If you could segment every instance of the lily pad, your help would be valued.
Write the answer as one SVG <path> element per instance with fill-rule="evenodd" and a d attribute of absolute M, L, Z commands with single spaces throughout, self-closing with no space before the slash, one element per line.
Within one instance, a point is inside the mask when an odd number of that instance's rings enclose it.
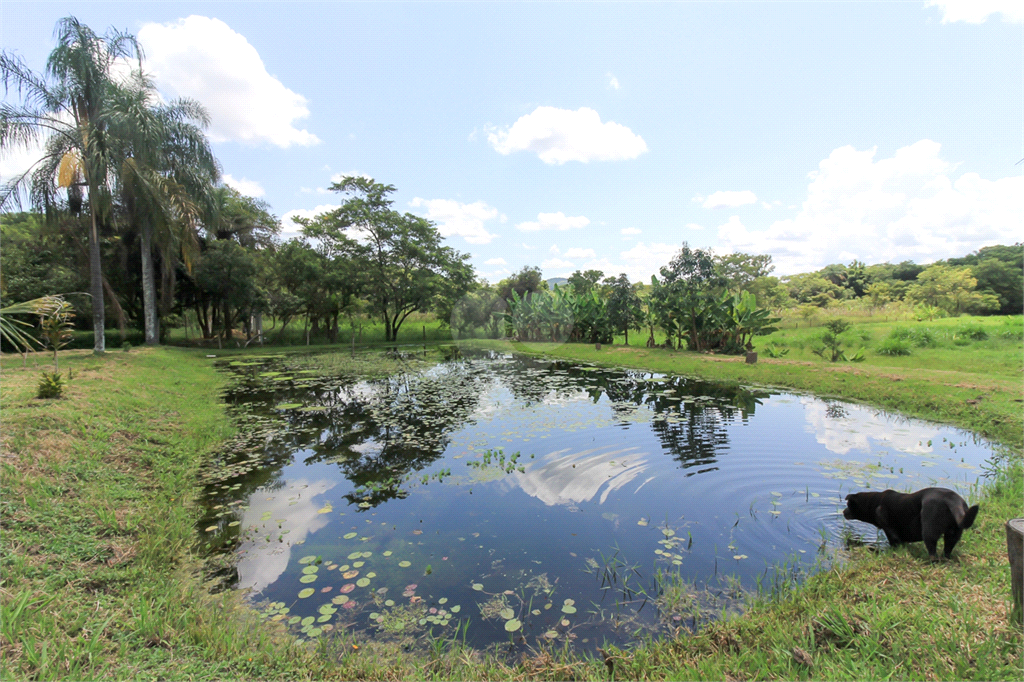
<path fill-rule="evenodd" d="M 299 562 L 301 564 L 309 564 L 317 559 L 317 555 L 309 555 L 300 559 Z"/>
<path fill-rule="evenodd" d="M 743 554 L 737 554 L 739 555 L 734 555 L 733 558 L 737 560 L 740 560 L 748 558 L 748 556 Z"/>
<path fill-rule="evenodd" d="M 559 635 L 558 631 L 553 630 L 549 630 L 544 633 L 544 636 L 549 639 L 556 639 Z"/>
<path fill-rule="evenodd" d="M 343 605 L 351 599 L 347 596 L 343 594 L 337 596 L 332 599 L 332 603 L 338 605 Z"/>
<path fill-rule="evenodd" d="M 344 535 L 343 538 L 347 540 L 348 539 L 352 539 L 356 537 L 358 533 L 354 532 L 351 532 Z"/>
<path fill-rule="evenodd" d="M 315 574 L 307 574 L 309 575 L 304 575 L 299 579 L 301 583 L 310 583 L 316 581 L 317 577 Z"/>
<path fill-rule="evenodd" d="M 393 600 L 389 599 L 384 602 L 386 607 L 392 607 L 396 604 Z"/>
<path fill-rule="evenodd" d="M 302 574 L 313 574 L 318 573 L 319 567 L 315 565 L 308 565 L 302 569 Z"/>
<path fill-rule="evenodd" d="M 357 588 L 358 587 L 364 587 L 368 586 L 371 582 L 369 578 L 364 577 L 356 581 Z"/>
<path fill-rule="evenodd" d="M 448 599 L 447 597 L 443 597 L 438 600 L 438 603 L 443 605 L 443 604 L 447 603 Z"/>
<path fill-rule="evenodd" d="M 400 561 L 398 565 L 403 568 L 406 568 L 412 565 L 410 561 Z"/>
<path fill-rule="evenodd" d="M 522 627 L 522 623 L 518 619 L 514 618 L 507 621 L 504 627 L 506 631 L 510 632 L 514 632 L 518 630 Z"/>
<path fill-rule="evenodd" d="M 450 613 L 458 613 L 461 609 L 461 605 L 456 605 L 451 607 L 450 611 L 452 612 Z"/>
<path fill-rule="evenodd" d="M 500 616 L 506 620 L 510 620 L 514 618 L 515 612 L 510 608 L 505 608 L 507 609 L 502 609 L 499 613 Z"/>
<path fill-rule="evenodd" d="M 577 611 L 576 607 L 569 605 L 563 605 L 561 611 L 566 614 L 570 615 L 576 613 Z"/>
<path fill-rule="evenodd" d="M 312 588 L 305 588 L 298 593 L 298 598 L 307 598 L 313 595 L 316 591 Z"/>
<path fill-rule="evenodd" d="M 348 554 L 347 559 L 351 560 L 361 558 L 362 554 L 361 552 L 353 552 L 353 553 Z"/>
<path fill-rule="evenodd" d="M 234 527 L 240 525 L 241 522 L 236 520 L 237 521 L 233 521 L 228 524 L 229 527 Z"/>
<path fill-rule="evenodd" d="M 388 557 L 390 557 L 393 553 L 393 552 L 389 550 L 384 552 L 383 551 L 383 556 Z"/>
<path fill-rule="evenodd" d="M 342 586 L 339 590 L 342 594 L 346 594 L 352 592 L 356 587 L 354 583 L 349 583 Z"/>
<path fill-rule="evenodd" d="M 479 583 L 475 583 L 471 585 L 472 589 L 478 591 L 482 591 L 484 587 L 483 584 Z"/>
<path fill-rule="evenodd" d="M 315 618 L 312 616 L 307 616 L 300 621 L 303 626 L 307 626 L 312 624 L 315 622 Z"/>
<path fill-rule="evenodd" d="M 364 564 L 366 562 L 360 561 L 355 561 L 353 564 L 353 568 L 361 568 Z"/>
<path fill-rule="evenodd" d="M 359 575 L 359 570 L 350 570 L 342 574 L 343 579 L 352 579 Z"/>
<path fill-rule="evenodd" d="M 289 625 L 293 625 L 299 623 L 302 619 L 298 616 L 294 616 L 290 618 L 289 617 L 288 623 Z"/>

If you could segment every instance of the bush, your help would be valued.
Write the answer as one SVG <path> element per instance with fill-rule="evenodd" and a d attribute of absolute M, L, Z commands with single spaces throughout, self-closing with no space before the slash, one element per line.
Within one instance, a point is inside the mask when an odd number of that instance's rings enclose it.
<path fill-rule="evenodd" d="M 967 324 L 965 325 L 961 325 L 954 333 L 954 342 L 958 337 L 963 338 L 968 338 L 976 341 L 987 340 L 989 337 L 988 333 L 983 326 L 976 324 Z"/>
<path fill-rule="evenodd" d="M 763 347 L 762 351 L 765 356 L 769 358 L 781 358 L 789 353 L 789 348 L 777 348 L 770 344 Z"/>
<path fill-rule="evenodd" d="M 897 327 L 890 332 L 888 339 L 912 343 L 918 347 L 933 347 L 937 345 L 937 335 L 930 329 L 925 328 L 913 329 Z"/>
<path fill-rule="evenodd" d="M 904 340 L 890 337 L 882 342 L 876 349 L 876 353 L 880 355 L 893 356 L 907 356 L 911 354 L 910 344 Z"/>
<path fill-rule="evenodd" d="M 63 377 L 57 372 L 51 372 L 44 370 L 41 375 L 37 391 L 37 397 L 41 399 L 54 399 L 62 397 L 64 388 Z"/>
<path fill-rule="evenodd" d="M 1024 339 L 1024 327 L 1020 318 L 1016 317 L 1004 320 L 1003 328 L 999 332 L 999 336 L 1005 339 L 1012 340 L 1019 340 Z"/>

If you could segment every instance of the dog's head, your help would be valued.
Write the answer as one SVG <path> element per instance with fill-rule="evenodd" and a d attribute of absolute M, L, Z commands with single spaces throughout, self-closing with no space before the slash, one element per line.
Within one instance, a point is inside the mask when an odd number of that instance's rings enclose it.
<path fill-rule="evenodd" d="M 853 494 L 848 494 L 845 498 L 847 506 L 843 511 L 844 518 L 848 520 L 863 520 L 863 516 L 861 512 L 862 502 L 860 499 L 861 493 L 855 493 Z"/>

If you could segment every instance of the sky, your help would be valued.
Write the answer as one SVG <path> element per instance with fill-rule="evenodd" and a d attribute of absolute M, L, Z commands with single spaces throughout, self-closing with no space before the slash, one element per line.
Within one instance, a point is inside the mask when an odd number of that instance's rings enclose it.
<path fill-rule="evenodd" d="M 137 35 L 146 55 L 143 63 L 165 98 L 190 97 L 205 105 L 212 119 L 207 132 L 223 168 L 224 183 L 268 202 L 288 238 L 298 234 L 294 216 L 311 217 L 344 201 L 327 187 L 345 175 L 365 175 L 394 186 L 394 208 L 432 219 L 451 247 L 470 255 L 479 275 L 494 282 L 525 266 L 540 266 L 546 278 L 590 268 L 647 282 L 682 246 L 772 255 L 777 276 L 809 271 L 837 262 L 933 261 L 1024 239 L 1024 1 L 1017 0 L 909 0 L 894 2 L 446 2 L 60 2 L 0 0 L 0 45 L 42 72 L 58 19 L 73 15 L 100 34 L 112 27 Z M 0 157 L 0 177 L 7 178 L 33 160 L 33 149 L 8 149 Z"/>

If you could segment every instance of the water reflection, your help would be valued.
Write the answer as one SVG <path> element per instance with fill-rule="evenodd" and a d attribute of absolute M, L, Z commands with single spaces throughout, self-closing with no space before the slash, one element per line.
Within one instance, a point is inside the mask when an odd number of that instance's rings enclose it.
<path fill-rule="evenodd" d="M 467 358 L 378 380 L 286 374 L 286 360 L 274 359 L 255 369 L 239 369 L 238 382 L 227 397 L 247 436 L 210 464 L 207 514 L 201 524 L 213 548 L 237 557 L 237 584 L 299 615 L 350 631 L 384 636 L 381 621 L 414 606 L 420 616 L 407 627 L 424 636 L 442 610 L 448 628 L 543 577 L 551 591 L 532 596 L 548 604 L 515 612 L 529 643 L 556 631 L 556 643 L 629 642 L 635 631 L 658 632 L 674 619 L 670 604 L 610 596 L 593 577 L 610 557 L 637 569 L 637 587 L 657 596 L 655 569 L 668 570 L 702 588 L 727 575 L 748 587 L 765 576 L 766 567 L 788 560 L 796 576 L 815 569 L 814 560 L 842 529 L 842 496 L 851 489 L 969 485 L 987 449 L 959 432 L 847 404 L 630 370 L 611 370 L 527 359 L 488 356 Z M 467 633 L 469 644 L 480 646 L 509 641 L 499 607 Z M 617 611 L 614 622 L 581 610 L 561 612 L 564 598 Z M 318 573 L 298 562 L 318 557 L 326 563 Z"/>
<path fill-rule="evenodd" d="M 596 448 L 568 454 L 563 450 L 555 451 L 543 457 L 540 464 L 531 465 L 527 472 L 513 477 L 523 491 L 549 505 L 570 505 L 592 500 L 604 486 L 599 502 L 603 504 L 611 492 L 625 486 L 647 469 L 647 453 L 638 452 L 639 448 L 604 449 Z"/>

